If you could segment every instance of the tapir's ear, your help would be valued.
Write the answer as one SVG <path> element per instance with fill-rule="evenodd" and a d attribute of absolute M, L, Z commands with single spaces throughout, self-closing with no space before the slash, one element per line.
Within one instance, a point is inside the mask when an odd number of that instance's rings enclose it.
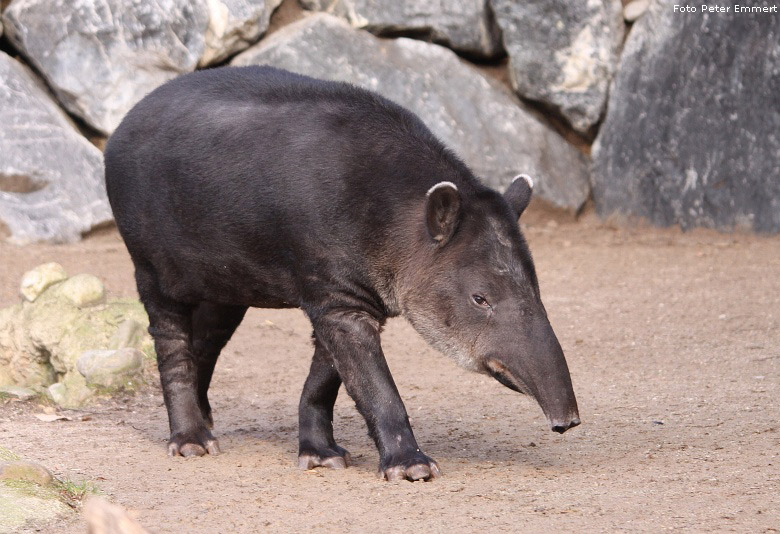
<path fill-rule="evenodd" d="M 528 206 L 532 195 L 533 185 L 533 180 L 528 174 L 520 174 L 515 177 L 505 192 L 504 197 L 518 218 Z"/>
<path fill-rule="evenodd" d="M 456 185 L 445 181 L 436 184 L 428 190 L 426 202 L 426 222 L 429 235 L 440 246 L 446 244 L 454 233 L 461 216 L 461 197 Z"/>

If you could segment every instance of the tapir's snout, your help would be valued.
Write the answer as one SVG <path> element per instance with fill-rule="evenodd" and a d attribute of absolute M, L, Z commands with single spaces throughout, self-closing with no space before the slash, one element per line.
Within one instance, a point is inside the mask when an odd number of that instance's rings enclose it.
<path fill-rule="evenodd" d="M 581 422 L 568 368 L 562 349 L 546 317 L 534 324 L 524 342 L 514 345 L 522 349 L 488 356 L 485 360 L 485 370 L 502 384 L 518 392 L 531 395 L 539 404 L 546 416 L 553 431 L 561 434 L 567 430 L 577 426 Z"/>
<path fill-rule="evenodd" d="M 567 430 L 574 427 L 578 426 L 581 422 L 578 417 L 574 417 L 567 422 L 559 422 L 555 421 L 551 423 L 551 429 L 555 432 L 561 434 Z"/>

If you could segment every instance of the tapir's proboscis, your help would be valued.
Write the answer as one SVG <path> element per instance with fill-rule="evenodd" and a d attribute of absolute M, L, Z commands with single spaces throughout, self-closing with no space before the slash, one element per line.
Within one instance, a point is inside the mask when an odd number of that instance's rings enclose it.
<path fill-rule="evenodd" d="M 580 424 L 578 410 L 565 358 L 542 303 L 533 261 L 517 221 L 531 198 L 533 181 L 521 174 L 501 194 L 483 185 L 462 161 L 441 143 L 414 114 L 376 94 L 347 84 L 319 80 L 268 67 L 224 67 L 184 75 L 158 88 L 135 106 L 109 140 L 105 152 L 107 191 L 119 230 L 133 260 L 139 294 L 148 313 L 170 425 L 169 454 L 187 456 L 219 453 L 207 392 L 218 356 L 249 308 L 301 308 L 313 324 L 314 355 L 299 405 L 299 466 L 346 468 L 350 454 L 335 443 L 332 424 L 334 404 L 342 382 L 365 420 L 380 454 L 379 473 L 387 479 L 427 480 L 441 474 L 437 463 L 421 451 L 380 346 L 380 332 L 387 318 L 404 315 L 426 341 L 470 370 L 491 375 L 503 385 L 535 398 L 556 433 Z"/>

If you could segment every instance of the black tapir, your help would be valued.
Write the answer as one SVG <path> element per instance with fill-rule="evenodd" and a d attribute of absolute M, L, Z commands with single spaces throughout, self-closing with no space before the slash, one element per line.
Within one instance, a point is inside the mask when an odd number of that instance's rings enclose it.
<path fill-rule="evenodd" d="M 342 381 L 364 419 L 380 453 L 380 474 L 389 479 L 428 479 L 439 474 L 437 463 L 420 451 L 381 349 L 380 332 L 385 319 L 403 314 L 427 341 L 468 369 L 494 376 L 503 385 L 536 398 L 556 433 L 579 424 L 578 411 L 565 358 L 542 303 L 533 261 L 517 223 L 531 196 L 532 181 L 526 177 L 514 181 L 502 195 L 487 187 L 410 112 L 376 94 L 347 84 L 318 80 L 269 67 L 223 68 L 184 75 L 158 88 L 135 106 L 110 138 L 105 151 L 107 191 L 116 221 L 133 261 L 139 294 L 148 312 L 171 430 L 168 454 L 189 456 L 219 453 L 207 392 L 218 356 L 250 307 L 302 309 L 313 324 L 315 350 L 299 407 L 299 466 L 347 467 L 349 455 L 333 441 L 333 406 Z"/>

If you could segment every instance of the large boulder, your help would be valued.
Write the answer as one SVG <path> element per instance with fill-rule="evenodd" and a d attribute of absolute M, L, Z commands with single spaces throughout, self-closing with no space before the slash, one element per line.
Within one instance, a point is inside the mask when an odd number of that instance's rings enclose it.
<path fill-rule="evenodd" d="M 186 0 L 138 0 L 131 2 L 120 0 L 15 0 L 3 14 L 4 27 L 8 38 L 46 78 L 63 105 L 70 111 L 104 134 L 110 134 L 133 105 L 154 88 L 182 73 L 194 70 L 205 50 L 205 36 L 209 23 L 209 12 L 204 0 L 193 2 Z"/>
<path fill-rule="evenodd" d="M 775 14 L 674 13 L 670 2 L 656 2 L 635 24 L 628 39 L 611 96 L 607 116 L 594 147 L 594 196 L 598 211 L 603 217 L 616 213 L 643 217 L 659 225 L 679 224 L 684 228 L 703 226 L 727 229 L 742 227 L 764 232 L 780 232 L 780 31 Z M 753 6 L 772 6 L 767 2 L 755 2 Z"/>
<path fill-rule="evenodd" d="M 181 74 L 222 60 L 257 41 L 268 28 L 270 16 L 282 0 L 137 0 L 130 2 L 119 0 L 16 0 L 4 11 L 3 20 L 8 38 L 44 76 L 64 106 L 103 134 L 110 134 L 133 105 L 159 85 Z"/>
<path fill-rule="evenodd" d="M 205 37 L 205 49 L 199 63 L 203 66 L 217 63 L 255 43 L 268 29 L 270 18 L 274 10 L 281 4 L 282 0 L 207 0 L 209 12 L 209 23 Z"/>
<path fill-rule="evenodd" d="M 510 75 L 513 86 L 521 96 L 538 101 L 556 110 L 579 132 L 588 132 L 600 119 L 605 106 L 609 85 L 616 69 L 625 28 L 621 0 L 594 0 L 582 1 L 560 0 L 532 0 L 520 2 L 513 0 L 492 0 L 496 18 L 502 31 L 504 45 L 510 57 Z"/>
<path fill-rule="evenodd" d="M 492 57 L 502 52 L 500 34 L 488 0 L 299 0 L 306 9 L 325 12 L 345 18 L 353 27 L 366 29 L 381 35 L 418 35 L 427 37 L 434 41 L 469 55 L 479 57 Z"/>
<path fill-rule="evenodd" d="M 526 172 L 538 179 L 539 195 L 558 206 L 578 210 L 589 194 L 588 172 L 586 158 L 524 109 L 515 97 L 464 63 L 451 51 L 440 46 L 410 39 L 384 40 L 352 28 L 341 19 L 325 14 L 316 14 L 281 29 L 234 59 L 232 65 L 268 64 L 315 77 L 350 82 L 373 90 L 415 112 L 445 144 L 453 148 L 486 183 L 497 188 L 505 187 L 517 173 Z"/>
<path fill-rule="evenodd" d="M 10 232 L 10 241 L 21 244 L 37 241 L 63 242 L 74 241 L 95 225 L 111 220 L 112 216 L 106 195 L 103 174 L 103 160 L 101 152 L 83 137 L 49 95 L 46 89 L 29 69 L 0 51 L 0 224 Z"/>

